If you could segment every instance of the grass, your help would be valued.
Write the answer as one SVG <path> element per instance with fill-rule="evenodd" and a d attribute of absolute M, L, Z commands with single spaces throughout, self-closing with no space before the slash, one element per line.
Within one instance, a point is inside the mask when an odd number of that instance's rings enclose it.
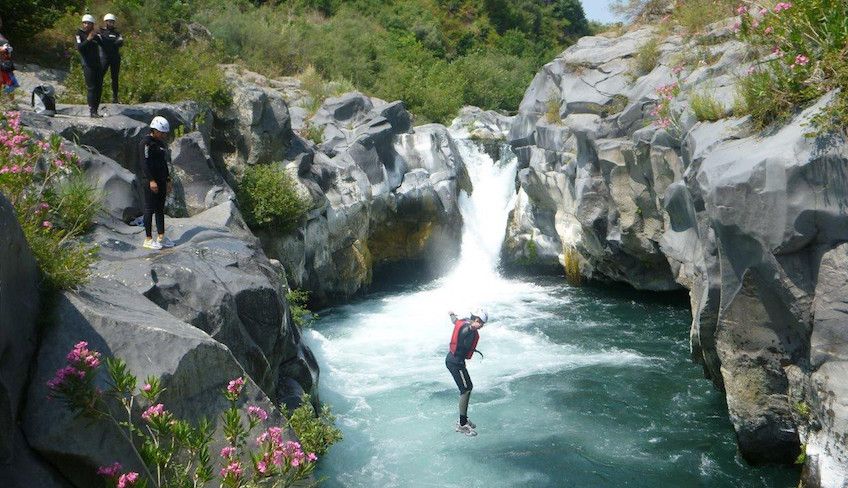
<path fill-rule="evenodd" d="M 651 72 L 657 65 L 660 56 L 659 41 L 656 37 L 650 39 L 640 46 L 634 57 L 634 69 L 637 76 L 642 76 Z"/>
<path fill-rule="evenodd" d="M 736 0 L 695 0 L 689 1 L 679 2 L 677 7 L 672 14 L 677 23 L 683 27 L 688 34 L 695 35 L 703 32 L 707 26 L 715 22 L 726 19 L 734 14 L 734 10 L 740 2 Z"/>
<path fill-rule="evenodd" d="M 561 101 L 558 95 L 551 94 L 548 99 L 546 103 L 545 121 L 550 124 L 554 124 L 558 125 L 562 124 L 562 118 L 560 113 L 561 107 Z"/>
<path fill-rule="evenodd" d="M 725 117 L 725 110 L 723 105 L 715 98 L 710 94 L 705 92 L 691 94 L 689 103 L 698 121 L 708 121 L 713 122 L 721 119 Z"/>

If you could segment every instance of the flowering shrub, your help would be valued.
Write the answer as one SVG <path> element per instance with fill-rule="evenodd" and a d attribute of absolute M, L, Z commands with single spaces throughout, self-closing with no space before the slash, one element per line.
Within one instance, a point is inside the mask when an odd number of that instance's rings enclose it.
<path fill-rule="evenodd" d="M 651 111 L 651 116 L 656 117 L 654 124 L 658 127 L 667 130 L 671 133 L 679 135 L 680 130 L 680 126 L 677 115 L 672 112 L 671 104 L 674 99 L 680 92 L 680 88 L 678 82 L 674 82 L 669 84 L 661 86 L 655 91 L 658 96 L 657 106 Z"/>
<path fill-rule="evenodd" d="M 758 49 L 763 56 L 762 60 L 748 76 L 742 80 L 740 92 L 745 99 L 755 122 L 762 127 L 772 122 L 786 118 L 797 106 L 805 104 L 836 88 L 842 88 L 837 100 L 813 121 L 822 132 L 845 126 L 848 119 L 848 40 L 848 3 L 843 0 L 803 0 L 805 1 L 769 3 L 745 2 L 737 8 L 739 35 Z"/>
<path fill-rule="evenodd" d="M 88 342 L 78 342 L 65 358 L 67 362 L 47 384 L 53 398 L 61 399 L 77 415 L 111 422 L 129 444 L 143 468 L 141 473 L 130 471 L 124 472 L 120 463 L 99 467 L 96 472 L 106 480 L 108 486 L 120 488 L 137 487 L 175 488 L 204 486 L 213 481 L 219 486 L 228 488 L 269 487 L 288 487 L 310 476 L 318 459 L 317 455 L 297 442 L 285 440 L 283 427 L 270 426 L 251 439 L 252 434 L 270 415 L 258 405 L 248 405 L 242 412 L 237 405 L 245 385 L 245 378 L 234 378 L 222 393 L 231 404 L 221 417 L 226 445 L 220 450 L 217 462 L 213 461 L 209 446 L 213 438 L 213 427 L 205 418 L 195 426 L 178 418 L 157 400 L 164 389 L 156 378 L 149 377 L 139 389 L 137 377 L 130 373 L 122 360 L 110 357 L 105 360 L 109 381 L 106 391 L 99 390 L 93 383 L 102 363 L 100 353 L 89 348 Z M 312 423 L 317 423 L 308 401 L 292 417 L 298 416 L 299 424 L 304 411 L 311 411 Z M 319 445 L 322 454 L 330 446 L 326 442 Z M 338 434 L 332 438 L 332 443 L 341 438 Z"/>
<path fill-rule="evenodd" d="M 81 243 L 76 239 L 90 227 L 92 219 L 100 208 L 99 199 L 95 189 L 85 181 L 76 156 L 62 148 L 61 140 L 57 135 L 48 141 L 38 140 L 21 126 L 19 112 L 10 111 L 0 114 L 0 190 L 12 204 L 28 242 L 49 286 L 58 289 L 71 288 L 86 281 L 88 277 L 88 267 L 93 262 L 95 248 Z"/>

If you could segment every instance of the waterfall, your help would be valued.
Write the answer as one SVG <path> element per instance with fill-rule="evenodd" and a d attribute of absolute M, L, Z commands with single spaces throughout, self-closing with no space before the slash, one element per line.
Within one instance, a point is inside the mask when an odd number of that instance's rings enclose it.
<path fill-rule="evenodd" d="M 496 162 L 472 140 L 461 139 L 456 142 L 472 183 L 473 190 L 471 196 L 462 191 L 459 204 L 464 223 L 460 260 L 455 272 L 463 274 L 477 274 L 490 277 L 496 274 L 501 248 L 505 233 L 508 215 L 514 204 L 515 194 L 514 182 L 517 169 L 517 157 L 507 148 L 502 151 L 500 161 Z"/>

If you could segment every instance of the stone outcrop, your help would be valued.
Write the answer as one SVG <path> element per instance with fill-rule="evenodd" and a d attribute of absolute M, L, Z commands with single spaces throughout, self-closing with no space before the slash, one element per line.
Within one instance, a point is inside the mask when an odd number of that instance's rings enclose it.
<path fill-rule="evenodd" d="M 304 108 L 309 99 L 295 79 L 270 80 L 255 74 L 247 74 L 245 79 L 266 91 L 276 91 L 292 103 L 294 133 L 281 163 L 297 180 L 304 195 L 308 195 L 313 204 L 303 225 L 288 236 L 260 231 L 259 236 L 268 255 L 282 262 L 292 286 L 311 290 L 314 303 L 325 303 L 348 298 L 371 284 L 375 277 L 399 264 L 412 265 L 430 275 L 443 271 L 459 251 L 461 221 L 457 201 L 461 185 L 468 189 L 466 172 L 453 140 L 444 126 L 431 125 L 412 128 L 410 115 L 401 102 L 388 102 L 353 92 L 326 99 L 313 115 Z"/>
<path fill-rule="evenodd" d="M 848 151 L 842 135 L 809 137 L 809 118 L 830 101 L 828 96 L 781 126 L 756 134 L 746 119 L 727 118 L 716 122 L 698 122 L 687 101 L 694 93 L 706 93 L 722 102 L 729 115 L 735 81 L 751 62 L 744 45 L 732 38 L 726 25 L 715 25 L 705 39 L 705 59 L 693 65 L 678 54 L 694 48 L 678 35 L 659 39 L 659 64 L 648 74 L 635 73 L 633 57 L 643 43 L 658 35 L 651 27 L 636 29 L 617 38 L 584 37 L 537 73 L 507 136 L 521 162 L 516 206 L 511 216 L 503 254 L 512 267 L 577 265 L 585 277 L 626 282 L 639 289 L 668 290 L 685 286 L 690 292 L 692 309 L 691 342 L 693 356 L 716 386 L 723 389 L 742 455 L 747 461 L 793 463 L 805 447 L 804 486 L 841 487 L 848 481 L 848 459 L 843 441 L 848 433 L 845 379 L 845 341 L 846 241 L 848 237 Z M 656 128 L 650 114 L 659 102 L 658 86 L 678 82 L 681 92 L 670 105 L 677 116 L 669 129 Z"/>

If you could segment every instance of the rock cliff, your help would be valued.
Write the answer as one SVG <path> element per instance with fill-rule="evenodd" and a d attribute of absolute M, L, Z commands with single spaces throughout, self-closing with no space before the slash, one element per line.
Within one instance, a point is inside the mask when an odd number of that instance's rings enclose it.
<path fill-rule="evenodd" d="M 660 36 L 654 27 L 637 28 L 617 37 L 585 37 L 541 69 L 528 89 L 508 136 L 522 164 L 517 180 L 518 194 L 503 252 L 507 264 L 518 268 L 533 265 L 578 267 L 584 277 L 625 282 L 639 289 L 668 290 L 683 287 L 690 291 L 692 312 L 691 343 L 693 358 L 704 366 L 705 374 L 726 393 L 728 410 L 743 458 L 751 462 L 792 463 L 805 450 L 804 486 L 840 487 L 848 481 L 848 459 L 843 441 L 848 430 L 845 390 L 846 328 L 844 293 L 848 282 L 844 241 L 848 238 L 848 150 L 843 136 L 808 137 L 809 119 L 830 99 L 826 97 L 782 126 L 756 133 L 747 119 L 730 117 L 735 81 L 752 64 L 745 45 L 734 39 L 724 22 L 696 41 L 673 35 Z M 661 101 L 657 89 L 674 82 L 681 90 L 670 106 L 679 115 L 669 129 L 658 128 L 650 114 Z M 714 122 L 698 122 L 688 102 L 694 94 L 708 93 L 722 104 L 726 117 Z M 641 47 L 656 37 L 658 63 L 649 73 L 638 73 L 634 57 Z"/>

